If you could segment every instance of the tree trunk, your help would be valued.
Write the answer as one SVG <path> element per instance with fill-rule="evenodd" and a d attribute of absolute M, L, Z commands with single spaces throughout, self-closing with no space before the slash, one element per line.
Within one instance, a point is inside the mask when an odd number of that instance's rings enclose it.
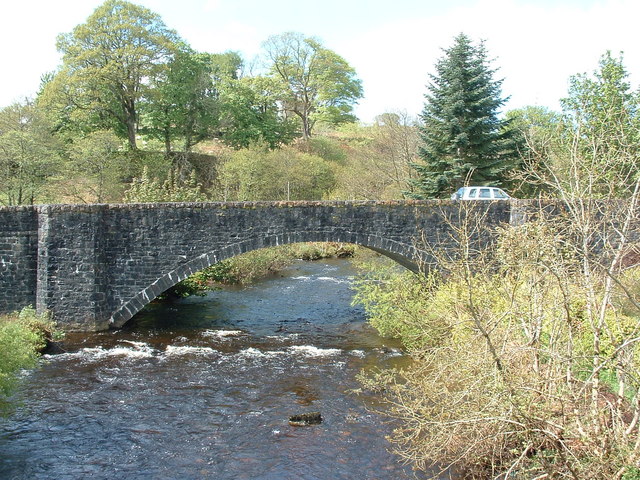
<path fill-rule="evenodd" d="M 311 136 L 311 129 L 308 115 L 304 114 L 302 116 L 301 114 L 302 124 L 302 130 L 303 138 L 304 140 L 308 140 Z"/>
<path fill-rule="evenodd" d="M 171 138 L 169 128 L 170 127 L 166 126 L 165 125 L 164 132 L 165 156 L 170 157 L 172 149 L 171 142 Z"/>
<path fill-rule="evenodd" d="M 125 118 L 127 130 L 127 135 L 129 147 L 132 150 L 137 150 L 137 143 L 136 139 L 137 127 L 137 118 L 134 100 L 132 99 L 128 99 L 123 102 L 123 109 L 125 114 Z"/>

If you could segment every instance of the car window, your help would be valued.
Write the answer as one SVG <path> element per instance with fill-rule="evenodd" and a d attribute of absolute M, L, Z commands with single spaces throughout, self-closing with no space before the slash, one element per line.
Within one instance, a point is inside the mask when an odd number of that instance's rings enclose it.
<path fill-rule="evenodd" d="M 487 188 L 482 188 L 481 190 L 480 188 L 480 193 L 479 198 L 486 199 L 490 199 L 491 197 L 491 190 Z"/>
<path fill-rule="evenodd" d="M 499 189 L 495 189 L 494 192 L 494 197 L 498 199 L 501 199 L 508 198 L 508 194 L 507 196 L 503 191 Z"/>
<path fill-rule="evenodd" d="M 471 198 L 476 198 L 477 190 L 476 188 L 472 188 L 469 192 L 468 197 Z"/>

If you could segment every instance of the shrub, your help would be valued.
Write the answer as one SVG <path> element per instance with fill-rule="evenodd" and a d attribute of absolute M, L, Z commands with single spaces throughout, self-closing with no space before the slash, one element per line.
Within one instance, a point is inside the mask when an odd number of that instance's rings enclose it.
<path fill-rule="evenodd" d="M 38 315 L 33 308 L 28 307 L 11 315 L 0 317 L 0 410 L 7 410 L 9 397 L 15 389 L 18 379 L 17 373 L 22 369 L 35 367 L 39 354 L 45 347 L 48 341 L 55 337 L 53 325 L 46 315 Z"/>
<path fill-rule="evenodd" d="M 379 385 L 388 408 L 384 412 L 399 423 L 390 439 L 397 454 L 417 468 L 432 472 L 449 471 L 464 479 L 561 478 L 601 480 L 635 478 L 640 457 L 640 387 L 639 310 L 636 298 L 637 272 L 630 269 L 618 274 L 615 269 L 603 270 L 600 265 L 586 271 L 578 251 L 571 248 L 571 237 L 546 223 L 532 223 L 502 230 L 497 245 L 488 246 L 482 254 L 460 255 L 440 259 L 441 273 L 423 278 L 402 272 L 369 275 L 374 281 L 358 282 L 356 300 L 363 303 L 373 325 L 383 334 L 401 338 L 414 360 L 391 380 L 389 375 L 373 375 L 365 384 Z M 460 231 L 461 244 L 470 237 Z M 612 288 L 609 278 L 617 279 Z"/>

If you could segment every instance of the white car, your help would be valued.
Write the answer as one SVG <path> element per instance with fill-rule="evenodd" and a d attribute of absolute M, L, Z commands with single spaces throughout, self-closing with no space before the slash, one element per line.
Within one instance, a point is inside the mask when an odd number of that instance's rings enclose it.
<path fill-rule="evenodd" d="M 511 198 L 509 195 L 499 188 L 495 187 L 473 186 L 462 187 L 450 197 L 453 200 L 507 200 Z"/>

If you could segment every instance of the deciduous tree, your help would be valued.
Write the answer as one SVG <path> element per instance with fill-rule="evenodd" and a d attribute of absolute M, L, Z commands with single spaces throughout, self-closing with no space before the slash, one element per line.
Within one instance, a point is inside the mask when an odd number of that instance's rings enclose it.
<path fill-rule="evenodd" d="M 272 77 L 256 76 L 229 80 L 221 83 L 221 92 L 220 103 L 221 115 L 219 127 L 220 136 L 225 143 L 235 148 L 246 148 L 255 143 L 264 142 L 272 149 L 292 141 L 295 134 L 295 126 L 292 121 L 280 115 L 278 105 L 278 84 Z"/>
<path fill-rule="evenodd" d="M 131 149 L 137 149 L 136 136 L 139 124 L 139 103 L 147 94 L 153 79 L 164 70 L 174 55 L 178 37 L 174 31 L 167 28 L 159 16 L 148 9 L 122 0 L 107 0 L 88 18 L 86 23 L 77 26 L 71 33 L 60 35 L 57 44 L 58 49 L 63 55 L 63 64 L 57 75 L 61 77 L 58 82 L 52 82 L 50 89 L 56 85 L 66 94 L 65 99 L 71 102 L 64 107 L 81 111 L 86 128 L 111 129 L 127 140 Z"/>
<path fill-rule="evenodd" d="M 588 185 L 583 183 L 580 193 L 590 196 L 628 195 L 634 187 L 638 178 L 637 159 L 640 152 L 640 97 L 637 92 L 633 92 L 628 81 L 628 75 L 621 56 L 616 59 L 608 52 L 600 58 L 599 67 L 592 76 L 581 74 L 571 77 L 570 82 L 569 96 L 562 100 L 568 134 L 575 142 L 564 144 L 574 150 L 571 154 L 581 157 L 581 169 L 584 174 L 579 176 L 583 181 L 592 178 L 598 180 Z M 575 177 L 570 171 L 563 177 L 568 180 Z M 609 189 L 615 188 L 615 192 Z"/>
<path fill-rule="evenodd" d="M 555 151 L 559 148 L 563 140 L 565 125 L 561 114 L 540 106 L 528 106 L 507 112 L 506 117 L 514 134 L 514 140 L 518 150 L 519 158 L 511 172 L 506 184 L 511 193 L 522 198 L 534 198 L 547 188 L 536 179 L 531 176 L 531 172 L 543 172 L 548 171 L 549 165 L 553 160 Z"/>
<path fill-rule="evenodd" d="M 338 166 L 337 187 L 332 194 L 333 198 L 351 199 L 384 200 L 401 198 L 409 180 L 416 173 L 410 166 L 416 161 L 419 139 L 417 122 L 405 113 L 385 113 L 376 117 L 375 123 L 369 126 L 359 125 L 350 125 L 340 129 L 343 155 L 347 158 Z"/>
<path fill-rule="evenodd" d="M 110 131 L 94 131 L 85 136 L 74 138 L 72 143 L 67 147 L 67 159 L 63 168 L 64 177 L 61 187 L 62 193 L 76 201 L 86 203 L 114 201 L 119 201 L 123 190 L 123 179 L 131 176 L 130 164 L 124 151 L 123 141 Z"/>
<path fill-rule="evenodd" d="M 299 152 L 290 146 L 270 151 L 260 145 L 238 151 L 220 168 L 220 179 L 223 201 L 290 200 L 320 200 L 334 185 L 334 174 L 330 164 L 317 156 Z"/>
<path fill-rule="evenodd" d="M 16 103 L 0 111 L 0 203 L 10 205 L 33 204 L 40 196 L 48 182 L 55 174 L 59 168 L 61 147 L 56 139 L 51 133 L 51 127 L 42 113 L 33 102 L 27 101 L 20 103 Z"/>
<path fill-rule="evenodd" d="M 331 50 L 324 47 L 317 39 L 306 37 L 299 33 L 289 32 L 271 37 L 263 44 L 268 61 L 271 75 L 278 80 L 281 86 L 281 100 L 284 111 L 298 117 L 302 125 L 301 130 L 303 138 L 310 138 L 316 121 L 326 121 L 332 125 L 355 120 L 352 113 L 354 104 L 363 96 L 361 81 L 356 76 L 355 70 L 340 56 Z"/>
<path fill-rule="evenodd" d="M 223 54 L 210 54 L 194 52 L 184 45 L 174 56 L 164 72 L 154 82 L 153 89 L 145 105 L 149 125 L 144 131 L 150 135 L 163 141 L 167 155 L 172 154 L 174 141 L 183 141 L 182 152 L 189 153 L 194 145 L 212 136 L 219 123 L 221 108 L 220 100 L 221 86 L 224 82 L 237 80 L 237 73 L 242 65 L 242 58 L 235 52 L 227 52 Z"/>

